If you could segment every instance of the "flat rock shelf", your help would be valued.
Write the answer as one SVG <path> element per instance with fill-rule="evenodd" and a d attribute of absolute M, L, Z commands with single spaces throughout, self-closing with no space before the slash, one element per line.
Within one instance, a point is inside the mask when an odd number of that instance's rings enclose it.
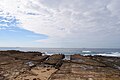
<path fill-rule="evenodd" d="M 64 54 L 57 54 L 49 55 L 39 52 L 27 52 L 12 50 L 8 50 L 10 51 L 0 51 L 0 80 L 120 80 L 120 58 L 118 57 L 112 57 L 98 56 L 94 56 L 86 55 L 88 56 L 83 56 L 79 54 L 69 55 L 69 59 L 66 59 Z"/>

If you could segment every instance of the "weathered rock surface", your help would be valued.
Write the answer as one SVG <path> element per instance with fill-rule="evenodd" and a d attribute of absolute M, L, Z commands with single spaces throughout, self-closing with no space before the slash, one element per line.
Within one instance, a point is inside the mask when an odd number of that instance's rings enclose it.
<path fill-rule="evenodd" d="M 25 52 L 17 51 L 11 50 L 13 51 L 0 51 L 0 80 L 120 80 L 120 58 L 118 57 L 114 57 L 96 56 L 83 56 L 78 54 L 72 55 L 70 56 L 70 60 L 63 60 L 65 56 L 61 54 L 47 55 L 42 55 L 42 53 L 38 52 Z M 56 68 L 58 69 L 55 69 Z"/>
<path fill-rule="evenodd" d="M 52 75 L 50 78 L 50 80 L 120 80 L 120 72 L 119 68 L 120 62 L 120 58 L 112 57 L 96 56 L 84 56 L 77 54 L 75 55 L 71 55 L 71 60 L 69 61 L 64 61 L 63 65 L 61 66 L 60 70 L 59 70 L 53 74 Z"/>

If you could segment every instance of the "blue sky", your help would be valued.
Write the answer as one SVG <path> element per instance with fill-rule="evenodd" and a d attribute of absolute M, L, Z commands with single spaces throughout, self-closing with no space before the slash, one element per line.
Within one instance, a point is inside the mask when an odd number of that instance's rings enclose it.
<path fill-rule="evenodd" d="M 0 46 L 3 47 L 52 47 L 69 48 L 67 47 L 74 48 L 120 48 L 120 19 L 119 12 L 120 14 L 120 0 L 0 0 Z"/>
<path fill-rule="evenodd" d="M 4 30 L 0 30 L 0 37 L 1 35 L 0 40 L 0 46 L 3 47 L 28 47 L 37 46 L 37 48 L 40 44 L 34 40 L 46 39 L 48 37 L 46 36 L 41 34 L 37 34 L 33 33 L 33 32 L 18 28 L 15 28 L 11 30 L 8 29 Z"/>
<path fill-rule="evenodd" d="M 20 23 L 15 19 L 15 17 L 13 18 L 12 16 L 11 20 L 9 16 L 9 20 L 7 16 L 6 18 L 0 17 L 0 24 L 2 24 L 0 27 L 0 47 L 28 47 L 37 46 L 37 48 L 40 44 L 37 42 L 35 41 L 38 40 L 43 39 L 47 39 L 48 37 L 48 36 L 41 34 L 37 34 L 33 32 L 17 27 L 19 26 L 16 25 Z M 9 22 L 4 21 L 6 20 Z"/>

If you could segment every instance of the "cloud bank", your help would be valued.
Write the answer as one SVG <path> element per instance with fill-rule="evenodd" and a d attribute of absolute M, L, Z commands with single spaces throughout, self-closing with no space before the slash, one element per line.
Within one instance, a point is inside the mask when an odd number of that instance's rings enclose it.
<path fill-rule="evenodd" d="M 80 47 L 81 44 L 83 48 L 84 47 L 91 47 L 88 45 L 93 45 L 93 47 L 100 44 L 101 46 L 105 46 L 104 45 L 100 43 L 105 42 L 106 42 L 107 48 L 111 42 L 111 45 L 115 44 L 118 44 L 119 42 L 120 37 L 117 35 L 120 35 L 120 15 L 119 17 L 120 9 L 120 4 L 119 6 L 120 1 L 118 0 L 0 0 L 0 13 L 4 13 L 3 12 L 12 16 L 19 20 L 19 27 L 33 32 L 35 33 L 42 34 L 49 36 L 49 38 L 45 40 L 35 40 L 38 42 L 42 42 L 46 44 L 46 45 L 49 44 L 56 46 L 67 46 L 67 47 L 71 46 L 76 47 Z M 2 16 L 5 16 L 5 14 L 2 14 Z M 117 43 L 112 43 L 112 42 L 116 42 Z"/>

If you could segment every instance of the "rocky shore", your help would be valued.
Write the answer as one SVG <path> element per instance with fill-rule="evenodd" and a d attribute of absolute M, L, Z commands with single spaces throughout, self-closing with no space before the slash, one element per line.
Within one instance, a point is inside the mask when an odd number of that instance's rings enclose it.
<path fill-rule="evenodd" d="M 9 51 L 0 51 L 0 80 L 120 80 L 120 58 L 118 57 L 114 57 L 96 56 L 83 56 L 79 54 L 70 55 L 70 60 L 65 60 L 65 55 L 61 54 L 45 55 L 44 53 L 38 52 L 27 52 L 11 50 L 7 50 Z"/>

